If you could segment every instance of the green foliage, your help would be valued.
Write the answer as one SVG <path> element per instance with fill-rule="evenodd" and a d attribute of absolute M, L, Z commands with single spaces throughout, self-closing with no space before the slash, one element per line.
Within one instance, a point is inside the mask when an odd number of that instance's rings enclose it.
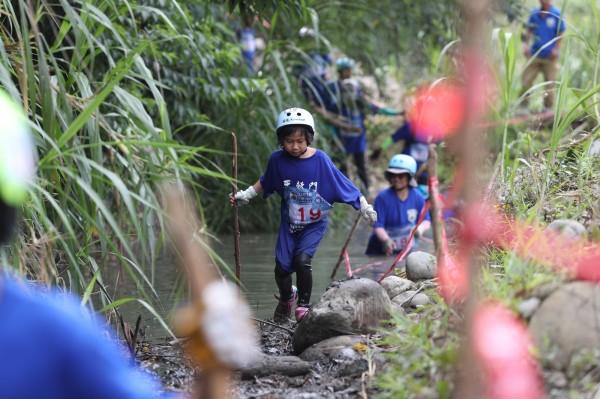
<path fill-rule="evenodd" d="M 155 193 L 157 183 L 177 177 L 199 192 L 204 180 L 217 180 L 226 186 L 230 178 L 211 157 L 224 153 L 211 147 L 211 140 L 202 140 L 203 136 L 230 134 L 216 124 L 225 120 L 226 110 L 237 107 L 263 84 L 259 81 L 236 76 L 241 64 L 238 48 L 230 41 L 232 33 L 210 16 L 210 5 L 194 3 L 193 9 L 181 2 L 104 2 L 97 4 L 86 2 L 63 2 L 60 6 L 39 2 L 31 3 L 33 13 L 27 14 L 28 2 L 3 2 L 7 11 L 2 20 L 2 46 L 0 50 L 0 84 L 28 111 L 39 154 L 37 180 L 31 192 L 31 199 L 23 208 L 23 225 L 21 232 L 3 256 L 8 263 L 35 277 L 61 284 L 76 292 L 85 292 L 85 301 L 108 310 L 128 302 L 114 298 L 105 288 L 124 278 L 133 281 L 141 297 L 134 300 L 149 308 L 157 301 L 153 286 L 154 266 L 163 246 L 162 237 L 163 216 Z M 196 142 L 179 142 L 179 135 L 196 135 Z"/>
<path fill-rule="evenodd" d="M 504 23 L 495 32 L 488 45 L 492 52 L 491 64 L 497 83 L 497 97 L 491 101 L 492 111 L 490 116 L 497 126 L 489 129 L 486 138 L 498 172 L 495 176 L 494 187 L 503 208 L 511 217 L 536 225 L 562 218 L 578 220 L 588 227 L 588 237 L 597 242 L 600 236 L 597 226 L 600 215 L 597 204 L 600 197 L 597 180 L 600 169 L 600 156 L 591 154 L 592 142 L 597 141 L 600 116 L 600 95 L 598 86 L 600 75 L 600 37 L 598 33 L 600 18 L 596 2 L 588 0 L 559 3 L 567 22 L 567 35 L 562 42 L 562 68 L 555 94 L 554 119 L 544 124 L 527 113 L 523 123 L 517 113 L 522 101 L 520 82 L 525 63 L 519 39 L 521 27 L 515 23 Z M 379 397 L 444 397 L 445 391 L 436 383 L 449 375 L 444 350 L 455 354 L 456 341 L 449 340 L 446 346 L 435 347 L 426 339 L 437 334 L 459 334 L 461 327 L 443 322 L 444 318 L 419 317 L 416 324 L 407 318 L 396 319 L 394 330 L 386 335 L 386 340 L 399 348 L 393 363 L 378 380 L 377 387 L 384 391 Z M 514 309 L 541 284 L 565 281 L 568 276 L 548 265 L 540 265 L 507 249 L 485 248 L 478 258 L 481 268 L 478 282 L 480 297 L 496 300 Z M 589 392 L 597 381 L 597 353 L 588 352 L 574 359 L 566 372 L 568 386 L 557 394 L 550 392 L 550 397 L 584 397 L 583 392 Z M 532 107 L 533 112 L 541 105 L 541 91 L 548 86 L 541 82 L 528 92 L 538 101 Z M 428 312 L 448 312 L 443 306 L 433 305 Z M 436 65 L 443 65 L 443 54 L 436 57 Z M 540 353 L 542 360 L 551 353 Z"/>
<path fill-rule="evenodd" d="M 452 320 L 453 314 L 442 307 L 434 306 L 422 308 L 419 313 L 411 315 L 393 314 L 391 331 L 386 331 L 385 337 L 381 343 L 394 349 L 387 354 L 388 362 L 382 373 L 378 374 L 375 381 L 378 388 L 377 398 L 392 398 L 397 399 L 419 397 L 449 398 L 452 387 L 451 379 L 452 371 L 457 359 L 457 353 L 460 337 L 455 328 L 455 321 Z"/>

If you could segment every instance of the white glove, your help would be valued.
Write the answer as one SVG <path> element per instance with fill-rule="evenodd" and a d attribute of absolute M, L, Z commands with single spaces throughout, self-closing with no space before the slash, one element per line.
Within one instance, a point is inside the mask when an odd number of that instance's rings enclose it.
<path fill-rule="evenodd" d="M 360 212 L 362 217 L 366 220 L 372 224 L 376 222 L 377 220 L 377 213 L 374 209 L 372 205 L 369 204 L 364 196 L 361 196 L 359 200 L 360 200 Z"/>
<path fill-rule="evenodd" d="M 257 194 L 253 186 L 249 186 L 249 188 L 245 190 L 238 191 L 235 195 L 234 198 L 237 205 L 239 206 L 243 205 L 248 204 L 251 199 L 257 196 Z"/>

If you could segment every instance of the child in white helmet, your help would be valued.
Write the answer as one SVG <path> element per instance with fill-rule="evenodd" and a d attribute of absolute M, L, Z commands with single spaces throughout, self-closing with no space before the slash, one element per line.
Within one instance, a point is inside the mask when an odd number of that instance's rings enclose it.
<path fill-rule="evenodd" d="M 366 255 L 389 255 L 402 250 L 406 247 L 411 231 L 416 224 L 421 210 L 425 204 L 425 200 L 422 194 L 416 189 L 417 184 L 414 178 L 417 168 L 417 164 L 414 158 L 405 154 L 397 154 L 392 157 L 385 175 L 390 184 L 388 188 L 381 191 L 375 199 L 374 207 L 379 219 L 373 225 L 374 229 L 367 246 Z M 430 218 L 428 212 L 414 235 L 419 236 L 430 227 Z"/>
<path fill-rule="evenodd" d="M 298 304 L 295 314 L 298 322 L 308 313 L 312 288 L 312 259 L 325 233 L 328 223 L 328 214 L 335 202 L 349 204 L 360 211 L 363 217 L 373 224 L 377 219 L 377 214 L 356 186 L 340 172 L 325 153 L 309 146 L 314 138 L 314 123 L 312 115 L 306 110 L 299 108 L 290 108 L 281 112 L 277 119 L 277 140 L 282 149 L 272 152 L 265 172 L 255 184 L 231 197 L 231 203 L 245 204 L 263 190 L 265 198 L 276 191 L 281 198 L 281 219 L 275 257 L 275 280 L 279 289 L 280 299 L 274 315 L 276 321 L 291 317 L 295 294 L 292 284 L 292 275 L 295 271 L 298 289 Z"/>

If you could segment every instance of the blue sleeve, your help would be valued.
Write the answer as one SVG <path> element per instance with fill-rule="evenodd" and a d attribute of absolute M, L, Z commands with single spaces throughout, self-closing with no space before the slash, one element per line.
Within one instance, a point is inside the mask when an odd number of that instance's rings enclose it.
<path fill-rule="evenodd" d="M 67 348 L 66 362 L 69 366 L 69 372 L 64 374 L 69 381 L 69 390 L 71 398 L 110 399 L 144 399 L 153 397 L 164 398 L 174 398 L 177 396 L 165 394 L 161 396 L 156 396 L 162 389 L 155 379 L 145 371 L 136 368 L 122 357 L 123 350 L 118 347 L 112 336 L 103 336 L 98 327 L 92 325 L 87 326 L 72 320 L 71 327 L 72 333 L 67 336 L 70 342 Z"/>
<path fill-rule="evenodd" d="M 411 128 L 409 122 L 405 122 L 402 126 L 397 129 L 391 136 L 394 143 L 395 143 L 401 140 L 410 140 L 412 136 L 411 133 Z"/>
<path fill-rule="evenodd" d="M 326 95 L 324 99 L 324 105 L 327 111 L 332 112 L 338 112 L 336 111 L 335 100 L 336 92 L 335 81 L 330 81 L 325 83 L 325 91 Z"/>
<path fill-rule="evenodd" d="M 0 372 L 3 378 L 0 382 L 0 398 L 47 398 L 125 399 L 176 398 L 170 394 L 160 394 L 163 390 L 155 378 L 126 359 L 114 336 L 106 333 L 95 316 L 82 313 L 78 298 L 55 292 L 48 293 L 22 287 L 28 283 L 20 284 L 5 280 L 0 282 L 4 295 L 0 304 L 0 354 Z"/>
<path fill-rule="evenodd" d="M 335 202 L 348 204 L 354 207 L 356 210 L 360 209 L 360 203 L 361 191 L 341 172 L 340 172 L 327 155 L 323 153 L 326 159 L 327 164 L 332 174 L 332 181 L 335 185 Z"/>
<path fill-rule="evenodd" d="M 260 177 L 260 181 L 263 191 L 263 197 L 266 198 L 274 192 L 275 192 L 275 186 L 274 182 L 277 181 L 276 175 L 277 173 L 277 169 L 275 165 L 274 152 L 270 158 L 268 163 L 267 168 L 263 175 Z"/>

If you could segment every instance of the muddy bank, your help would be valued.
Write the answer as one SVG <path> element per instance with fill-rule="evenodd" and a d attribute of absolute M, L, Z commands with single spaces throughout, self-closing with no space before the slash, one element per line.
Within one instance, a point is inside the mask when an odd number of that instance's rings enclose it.
<path fill-rule="evenodd" d="M 232 377 L 232 397 L 243 398 L 326 398 L 345 399 L 372 396 L 373 390 L 369 386 L 372 374 L 368 371 L 380 367 L 383 360 L 382 355 L 369 360 L 367 354 L 367 346 L 356 345 L 357 351 L 363 355 L 359 358 L 343 358 L 343 355 L 331 360 L 310 362 L 310 370 L 305 374 L 294 376 L 288 376 L 281 374 L 270 374 L 250 377 L 241 372 L 234 373 Z M 195 372 L 190 360 L 178 343 L 151 344 L 143 343 L 138 345 L 137 359 L 142 367 L 159 377 L 167 391 L 185 394 L 191 392 L 193 387 Z M 270 319 L 257 322 L 258 331 L 262 353 L 274 357 L 293 356 L 292 335 L 298 323 L 291 321 L 277 325 Z M 378 337 L 370 336 L 369 343 Z"/>

